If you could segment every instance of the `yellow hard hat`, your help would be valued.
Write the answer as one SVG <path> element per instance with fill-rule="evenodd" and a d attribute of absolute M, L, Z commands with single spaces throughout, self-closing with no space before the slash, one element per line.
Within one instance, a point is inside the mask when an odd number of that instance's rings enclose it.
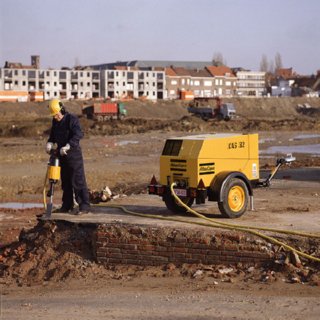
<path fill-rule="evenodd" d="M 49 103 L 49 110 L 50 114 L 52 117 L 59 113 L 61 110 L 63 105 L 60 101 L 59 99 L 52 99 Z"/>

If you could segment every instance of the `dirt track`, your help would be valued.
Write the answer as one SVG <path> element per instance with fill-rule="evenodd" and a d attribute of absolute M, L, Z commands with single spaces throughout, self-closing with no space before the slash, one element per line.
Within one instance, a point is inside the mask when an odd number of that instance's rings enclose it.
<path fill-rule="evenodd" d="M 55 318 L 72 319 L 84 314 L 93 319 L 105 315 L 110 318 L 127 319 L 184 319 L 230 319 L 236 315 L 240 319 L 284 319 L 285 315 L 297 320 L 303 314 L 306 319 L 317 319 L 320 310 L 318 276 L 313 278 L 313 285 L 307 285 L 287 283 L 288 278 L 286 274 L 276 272 L 275 282 L 262 282 L 264 269 L 257 269 L 254 278 L 246 281 L 241 277 L 235 275 L 230 282 L 215 278 L 208 272 L 196 279 L 191 276 L 202 266 L 194 266 L 192 271 L 184 273 L 184 269 L 176 268 L 171 272 L 157 268 L 118 268 L 107 270 L 90 263 L 86 265 L 87 260 L 71 254 L 78 263 L 74 267 L 75 274 L 57 284 L 54 279 L 42 282 L 41 287 L 25 288 L 22 275 L 18 273 L 2 280 L 2 315 L 9 319 L 21 319 L 16 309 L 27 319 L 43 316 Z M 133 118 L 121 123 L 95 124 L 85 119 L 81 119 L 86 135 L 82 143 L 88 184 L 92 190 L 100 190 L 107 184 L 115 194 L 130 196 L 119 201 L 139 206 L 139 196 L 144 200 L 145 188 L 153 174 L 158 175 L 159 157 L 166 137 L 202 132 L 260 132 L 260 150 L 267 150 L 270 146 L 319 145 L 319 118 L 316 111 L 313 115 L 301 115 L 295 108 L 297 101 L 271 100 L 267 106 L 250 100 L 239 107 L 240 118 L 234 122 L 206 122 L 188 115 L 184 106 L 165 104 L 161 106 L 137 104 L 131 106 L 131 114 Z M 41 117 L 44 105 L 0 105 L 6 110 L 0 124 L 0 202 L 40 202 L 47 159 L 44 148 L 47 131 L 51 119 Z M 255 198 L 256 212 L 247 214 L 237 222 L 269 224 L 294 229 L 301 229 L 320 233 L 319 214 L 320 182 L 305 182 L 297 184 L 293 181 L 277 181 L 270 190 L 257 190 Z M 27 230 L 38 224 L 34 215 L 42 209 L 20 210 L 0 209 L 1 228 L 0 240 L 2 244 L 17 240 L 23 226 Z M 320 167 L 319 155 L 314 157 L 304 153 L 298 153 L 294 167 Z M 261 154 L 261 168 L 269 168 L 274 164 L 277 154 Z M 148 206 L 166 210 L 157 197 L 154 204 L 151 199 Z M 69 107 L 72 112 L 79 112 L 79 105 L 72 103 Z M 58 206 L 61 196 L 58 186 L 55 201 Z M 319 107 L 319 99 L 308 101 L 313 106 Z M 72 305 L 74 295 L 79 297 L 76 305 Z M 297 139 L 301 134 L 312 135 L 307 138 Z M 238 269 L 246 275 L 248 269 Z M 29 285 L 33 286 L 30 272 Z M 14 268 L 20 268 L 17 260 Z M 217 210 L 212 206 L 206 210 Z M 282 103 L 277 109 L 277 101 Z M 15 285 L 24 285 L 20 289 Z M 23 115 L 18 111 L 23 108 Z M 91 301 L 89 306 L 85 301 Z"/>

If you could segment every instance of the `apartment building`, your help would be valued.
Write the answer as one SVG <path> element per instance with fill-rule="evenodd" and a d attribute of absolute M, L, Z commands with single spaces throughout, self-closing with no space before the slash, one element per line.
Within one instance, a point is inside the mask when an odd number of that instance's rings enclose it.
<path fill-rule="evenodd" d="M 98 97 L 100 96 L 100 73 L 92 70 L 57 70 L 13 69 L 1 68 L 0 85 L 0 91 L 23 91 L 29 94 L 36 93 L 42 93 L 44 100 L 55 98 L 68 99 L 84 99 Z"/>
<path fill-rule="evenodd" d="M 166 68 L 166 83 L 167 97 L 170 99 L 174 99 L 179 98 L 181 91 L 191 91 L 195 97 L 207 97 L 222 96 L 226 97 L 235 95 L 236 89 L 236 78 L 232 72 L 231 69 L 225 66 L 208 66 L 201 69 L 189 69 L 171 66 L 172 67 Z"/>
<path fill-rule="evenodd" d="M 54 69 L 40 69 L 40 56 L 31 56 L 31 65 L 27 66 L 20 63 L 14 63 L 6 62 L 4 68 L 0 68 L 0 99 L 25 101 L 33 97 L 33 100 L 45 100 L 54 98 L 67 99 L 78 99 L 105 98 L 118 99 L 129 98 L 155 100 L 160 99 L 179 99 L 182 91 L 190 91 L 194 97 L 207 97 L 220 96 L 224 97 L 235 96 L 262 96 L 265 92 L 265 73 L 238 69 L 233 70 L 225 66 L 212 66 L 209 62 L 187 61 L 151 61 L 139 60 L 102 64 L 85 67 Z"/>
<path fill-rule="evenodd" d="M 266 94 L 266 82 L 265 78 L 266 74 L 265 72 L 252 71 L 240 69 L 233 69 L 236 74 L 237 80 L 237 84 L 236 95 L 239 96 L 251 96 L 260 97 Z"/>
<path fill-rule="evenodd" d="M 226 66 L 206 66 L 207 69 L 210 73 L 214 79 L 214 87 L 213 95 L 216 96 L 220 96 L 229 97 L 234 96 L 236 92 L 237 80 L 236 76 L 235 76 L 230 68 Z"/>
<path fill-rule="evenodd" d="M 164 99 L 166 98 L 164 93 L 165 83 L 165 74 L 164 70 L 155 69 L 155 68 L 140 69 L 135 67 L 119 66 L 115 66 L 107 69 L 100 69 L 101 79 L 101 93 L 102 97 L 107 98 L 123 99 L 124 98 L 135 98 L 151 100 Z"/>

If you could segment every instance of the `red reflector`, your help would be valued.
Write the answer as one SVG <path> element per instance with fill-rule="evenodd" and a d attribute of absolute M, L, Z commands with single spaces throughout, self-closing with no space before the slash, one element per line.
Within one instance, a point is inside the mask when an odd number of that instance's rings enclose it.
<path fill-rule="evenodd" d="M 190 188 L 189 191 L 191 199 L 192 198 L 196 198 L 197 194 L 197 190 L 194 188 Z"/>
<path fill-rule="evenodd" d="M 198 184 L 197 189 L 206 189 L 206 188 L 202 179 L 201 178 Z"/>
<path fill-rule="evenodd" d="M 165 190 L 164 186 L 158 186 L 157 190 L 157 194 L 159 195 L 163 195 L 164 194 L 164 190 Z"/>
<path fill-rule="evenodd" d="M 153 176 L 151 180 L 150 185 L 157 185 L 158 184 L 156 179 L 154 175 Z"/>

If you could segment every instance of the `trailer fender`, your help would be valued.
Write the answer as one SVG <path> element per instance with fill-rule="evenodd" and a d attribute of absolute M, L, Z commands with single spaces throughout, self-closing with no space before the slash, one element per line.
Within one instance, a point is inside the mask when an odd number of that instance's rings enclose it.
<path fill-rule="evenodd" d="M 230 172 L 228 171 L 223 171 L 225 172 L 220 172 L 215 178 L 211 184 L 210 189 L 208 193 L 209 200 L 214 201 L 222 202 L 224 201 L 223 196 L 223 191 L 226 185 L 230 179 L 236 178 L 240 179 L 244 181 L 246 185 L 248 190 L 249 196 L 253 196 L 253 190 L 251 184 L 249 180 L 243 173 L 235 171 Z"/>

